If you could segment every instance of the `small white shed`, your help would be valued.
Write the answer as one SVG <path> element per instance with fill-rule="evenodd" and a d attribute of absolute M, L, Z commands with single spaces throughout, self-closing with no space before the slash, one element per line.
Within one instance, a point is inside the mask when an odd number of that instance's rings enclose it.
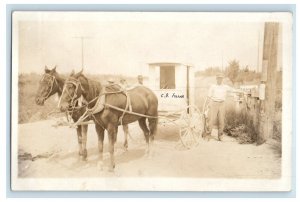
<path fill-rule="evenodd" d="M 149 63 L 149 80 L 148 87 L 152 89 L 157 95 L 159 101 L 158 106 L 158 111 L 176 111 L 181 110 L 185 108 L 190 105 L 194 105 L 195 97 L 195 91 L 194 69 L 192 65 L 188 64 L 167 62 L 162 62 L 158 63 Z"/>

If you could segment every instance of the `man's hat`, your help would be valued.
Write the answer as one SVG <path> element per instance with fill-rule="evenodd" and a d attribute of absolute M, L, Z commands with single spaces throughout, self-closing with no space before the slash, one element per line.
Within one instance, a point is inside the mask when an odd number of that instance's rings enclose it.
<path fill-rule="evenodd" d="M 108 78 L 107 82 L 108 81 L 110 83 L 114 83 L 115 81 L 112 77 Z"/>
<path fill-rule="evenodd" d="M 216 78 L 224 78 L 224 75 L 222 73 L 218 73 L 216 76 Z"/>
<path fill-rule="evenodd" d="M 142 75 L 138 75 L 139 80 L 140 78 L 143 79 L 143 76 Z"/>

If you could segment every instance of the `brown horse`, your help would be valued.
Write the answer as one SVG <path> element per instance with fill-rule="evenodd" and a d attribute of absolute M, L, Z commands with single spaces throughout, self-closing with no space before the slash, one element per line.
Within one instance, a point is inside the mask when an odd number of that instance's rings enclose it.
<path fill-rule="evenodd" d="M 120 91 L 121 88 L 111 86 L 107 87 L 102 86 L 100 82 L 94 81 L 86 78 L 81 72 L 76 74 L 72 74 L 67 80 L 64 86 L 64 89 L 61 97 L 60 106 L 61 111 L 66 111 L 70 105 L 82 95 L 88 103 L 88 107 L 91 108 L 96 104 L 95 98 L 102 94 L 106 94 L 105 100 L 105 104 L 123 109 L 126 109 L 127 97 L 125 93 Z M 143 131 L 146 140 L 147 146 L 146 152 L 148 153 L 155 134 L 157 129 L 158 101 L 156 95 L 149 89 L 143 86 L 139 86 L 127 91 L 127 93 L 131 101 L 132 111 L 145 116 L 141 116 L 125 113 L 122 120 L 122 124 L 127 124 L 138 121 L 140 127 Z M 103 163 L 103 150 L 104 130 L 106 129 L 108 132 L 109 145 L 110 161 L 109 170 L 113 171 L 115 166 L 114 155 L 114 145 L 116 141 L 118 126 L 121 124 L 120 119 L 124 113 L 121 111 L 105 105 L 104 109 L 100 112 L 93 114 L 92 116 L 95 123 L 98 136 L 99 158 L 98 166 L 102 169 Z M 146 119 L 148 119 L 149 129 L 146 123 Z"/>

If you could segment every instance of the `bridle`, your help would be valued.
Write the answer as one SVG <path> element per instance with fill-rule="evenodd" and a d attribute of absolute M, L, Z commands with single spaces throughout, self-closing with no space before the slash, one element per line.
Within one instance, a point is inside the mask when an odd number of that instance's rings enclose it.
<path fill-rule="evenodd" d="M 67 110 L 73 112 L 76 107 L 76 101 L 81 98 L 80 97 L 77 93 L 79 88 L 82 90 L 83 93 L 84 90 L 81 83 L 78 79 L 72 78 L 68 78 L 65 82 L 64 87 L 62 91 L 62 95 L 65 91 L 71 100 L 70 105 L 69 103 L 69 108 L 71 107 L 71 111 L 70 109 Z M 67 88 L 67 84 L 71 84 L 75 86 L 73 97 Z M 59 101 L 58 106 L 60 106 L 62 96 Z"/>
<path fill-rule="evenodd" d="M 50 82 L 49 80 L 47 84 L 51 86 L 49 92 L 47 92 L 46 96 L 42 97 L 43 100 L 47 100 L 45 99 L 49 98 L 50 95 L 54 87 L 54 85 L 55 83 L 60 90 L 61 90 L 60 86 L 59 86 L 57 81 L 55 77 L 56 76 L 50 75 L 52 74 L 45 73 L 42 78 L 40 82 L 40 83 L 44 81 L 46 77 L 47 78 L 50 78 Z"/>

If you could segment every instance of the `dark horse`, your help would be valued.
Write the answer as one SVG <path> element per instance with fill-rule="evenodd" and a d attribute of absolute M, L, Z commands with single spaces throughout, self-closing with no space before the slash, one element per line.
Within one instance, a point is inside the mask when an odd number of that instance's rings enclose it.
<path fill-rule="evenodd" d="M 46 67 L 48 66 L 45 66 L 45 72 L 42 77 L 40 81 L 38 89 L 35 100 L 37 105 L 44 105 L 44 103 L 48 98 L 57 93 L 59 97 L 61 96 L 65 80 L 63 77 L 56 72 L 56 66 L 51 70 Z M 79 148 L 79 154 L 82 158 L 82 160 L 86 160 L 87 157 L 86 144 L 88 125 L 80 125 L 76 128 L 77 132 Z M 71 114 L 71 116 L 74 122 L 76 122 L 81 116 L 84 113 L 85 109 L 81 109 Z"/>
<path fill-rule="evenodd" d="M 87 78 L 83 75 L 82 71 L 76 74 L 71 74 L 65 83 L 60 102 L 60 107 L 61 111 L 66 111 L 70 105 L 82 95 L 88 103 L 88 108 L 92 108 L 96 103 L 95 99 L 101 94 L 106 94 L 105 103 L 121 109 L 126 109 L 127 98 L 126 93 L 120 92 L 120 88 L 114 88 L 111 86 L 106 87 L 102 86 L 100 82 L 94 81 Z M 140 128 L 142 129 L 148 146 L 147 149 L 147 153 L 148 153 L 155 134 L 157 129 L 158 101 L 156 95 L 149 89 L 143 86 L 138 86 L 126 92 L 131 101 L 132 111 L 145 116 L 141 116 L 125 113 L 121 124 L 128 124 L 138 120 Z M 99 158 L 98 166 L 102 169 L 103 163 L 103 150 L 104 130 L 106 129 L 108 132 L 109 145 L 110 161 L 109 170 L 113 171 L 115 166 L 114 157 L 114 146 L 117 136 L 118 125 L 120 125 L 120 118 L 123 114 L 123 112 L 105 105 L 104 109 L 92 116 L 95 123 L 98 136 Z M 149 129 L 146 123 L 146 119 L 148 119 Z"/>

